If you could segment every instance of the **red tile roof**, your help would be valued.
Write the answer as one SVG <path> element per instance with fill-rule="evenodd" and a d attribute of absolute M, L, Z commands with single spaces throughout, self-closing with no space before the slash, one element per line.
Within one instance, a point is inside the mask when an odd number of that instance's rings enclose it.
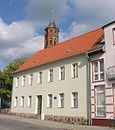
<path fill-rule="evenodd" d="M 22 65 L 15 73 L 16 73 L 32 68 L 39 66 L 55 61 L 66 58 L 83 53 L 87 52 L 89 50 L 97 43 L 101 40 L 103 39 L 104 35 L 103 29 L 102 28 L 98 28 L 100 29 L 97 29 L 93 31 L 89 32 L 85 34 L 71 39 L 61 43 L 61 44 L 56 45 L 49 48 L 44 49 L 44 50 L 39 51 L 35 54 Z"/>

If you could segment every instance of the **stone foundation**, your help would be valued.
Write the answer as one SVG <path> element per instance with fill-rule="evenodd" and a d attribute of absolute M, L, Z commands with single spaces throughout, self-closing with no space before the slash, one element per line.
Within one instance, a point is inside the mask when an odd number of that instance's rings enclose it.
<path fill-rule="evenodd" d="M 20 113 L 10 112 L 10 110 L 4 110 L 6 109 L 2 110 L 1 111 L 2 114 L 6 114 L 10 115 L 23 117 L 27 118 L 40 119 L 40 117 L 36 114 L 24 113 Z"/>
<path fill-rule="evenodd" d="M 65 116 L 61 116 L 49 115 L 45 115 L 44 119 L 45 117 L 45 120 L 55 121 L 64 123 L 77 124 L 87 124 L 87 120 L 83 117 L 77 117 Z"/>

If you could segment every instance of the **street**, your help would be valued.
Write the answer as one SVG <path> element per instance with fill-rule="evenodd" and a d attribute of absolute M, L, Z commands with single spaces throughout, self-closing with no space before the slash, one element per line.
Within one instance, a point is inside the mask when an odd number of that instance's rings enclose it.
<path fill-rule="evenodd" d="M 54 128 L 41 126 L 35 125 L 28 123 L 18 121 L 9 119 L 1 118 L 0 116 L 0 130 L 63 130 L 65 129 Z"/>

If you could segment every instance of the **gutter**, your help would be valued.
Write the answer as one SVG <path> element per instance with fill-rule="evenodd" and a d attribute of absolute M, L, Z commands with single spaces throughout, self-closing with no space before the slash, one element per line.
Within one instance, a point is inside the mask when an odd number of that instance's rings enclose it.
<path fill-rule="evenodd" d="M 88 79 L 87 77 L 88 82 L 88 86 L 87 95 L 87 100 L 88 104 L 87 102 L 88 106 L 88 117 L 89 121 L 88 119 L 88 125 L 92 126 L 90 125 L 92 125 L 92 121 L 91 108 L 91 69 L 90 62 L 91 62 L 90 58 L 86 52 L 86 56 L 88 60 L 87 73 L 87 75 Z"/>

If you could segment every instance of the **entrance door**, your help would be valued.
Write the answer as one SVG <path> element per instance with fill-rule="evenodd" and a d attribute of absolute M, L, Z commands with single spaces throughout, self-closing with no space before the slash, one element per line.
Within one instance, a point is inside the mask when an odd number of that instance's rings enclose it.
<path fill-rule="evenodd" d="M 37 105 L 38 103 L 37 107 L 38 105 L 37 109 L 38 119 L 41 119 L 42 107 L 42 95 L 38 95 L 37 98 Z"/>

